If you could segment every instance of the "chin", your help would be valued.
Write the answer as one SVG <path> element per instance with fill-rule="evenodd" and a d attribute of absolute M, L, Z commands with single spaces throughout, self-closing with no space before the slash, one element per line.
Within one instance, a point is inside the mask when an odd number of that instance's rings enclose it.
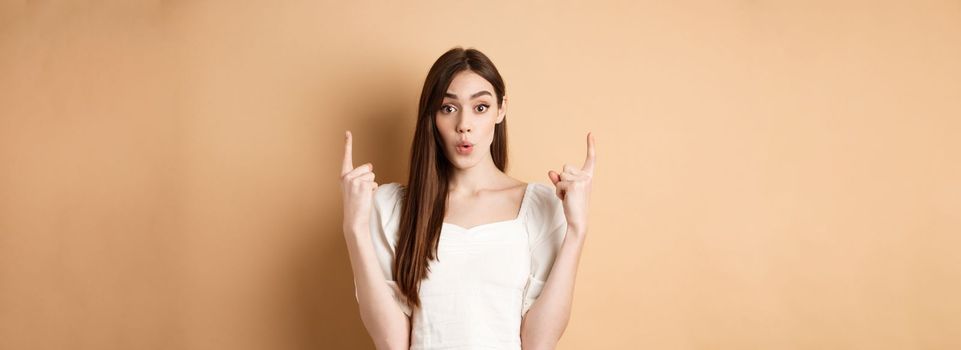
<path fill-rule="evenodd" d="M 461 169 L 465 169 L 470 168 L 476 165 L 476 162 L 471 162 L 465 159 L 449 158 L 449 159 L 453 159 L 451 163 L 454 168 Z"/>
<path fill-rule="evenodd" d="M 471 167 L 475 164 L 466 164 L 466 162 L 462 161 L 456 161 L 451 163 L 454 168 L 461 169 L 466 169 Z"/>

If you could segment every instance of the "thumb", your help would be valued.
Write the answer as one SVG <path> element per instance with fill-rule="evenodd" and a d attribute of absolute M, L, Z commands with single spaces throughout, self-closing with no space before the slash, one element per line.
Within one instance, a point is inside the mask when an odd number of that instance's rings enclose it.
<path fill-rule="evenodd" d="M 551 169 L 548 173 L 548 175 L 553 184 L 556 185 L 560 180 L 560 178 L 559 173 L 556 172 L 552 170 Z"/>

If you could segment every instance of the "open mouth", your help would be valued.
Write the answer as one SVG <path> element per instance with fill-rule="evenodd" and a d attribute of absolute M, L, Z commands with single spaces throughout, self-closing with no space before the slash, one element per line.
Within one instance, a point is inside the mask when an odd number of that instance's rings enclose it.
<path fill-rule="evenodd" d="M 473 149 L 473 145 L 468 143 L 466 144 L 461 144 L 456 147 L 457 152 L 461 154 L 469 154 Z"/>

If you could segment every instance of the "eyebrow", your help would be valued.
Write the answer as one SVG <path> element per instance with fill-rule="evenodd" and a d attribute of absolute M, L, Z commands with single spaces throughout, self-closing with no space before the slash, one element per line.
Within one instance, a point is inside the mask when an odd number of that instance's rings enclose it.
<path fill-rule="evenodd" d="M 490 92 L 486 90 L 482 90 L 470 96 L 472 97 L 469 98 L 473 99 L 483 95 L 493 96 Z M 457 95 L 450 93 L 445 93 L 445 96 L 451 98 L 457 99 Z"/>

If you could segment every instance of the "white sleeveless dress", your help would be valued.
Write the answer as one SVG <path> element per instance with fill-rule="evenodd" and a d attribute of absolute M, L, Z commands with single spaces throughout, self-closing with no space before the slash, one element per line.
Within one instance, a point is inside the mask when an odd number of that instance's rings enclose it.
<path fill-rule="evenodd" d="M 403 197 L 406 193 L 406 187 L 398 183 L 380 185 L 375 193 L 371 216 L 371 232 L 374 248 L 385 278 L 402 310 L 411 318 L 411 350 L 521 349 L 520 336 L 521 320 L 540 294 L 566 233 L 566 220 L 561 202 L 551 185 L 540 183 L 528 183 L 518 214 L 514 219 L 483 224 L 469 228 L 443 222 L 438 249 L 438 259 L 431 262 L 428 278 L 422 282 L 420 291 L 421 307 L 410 310 L 392 277 L 392 264 L 397 238 Z"/>

